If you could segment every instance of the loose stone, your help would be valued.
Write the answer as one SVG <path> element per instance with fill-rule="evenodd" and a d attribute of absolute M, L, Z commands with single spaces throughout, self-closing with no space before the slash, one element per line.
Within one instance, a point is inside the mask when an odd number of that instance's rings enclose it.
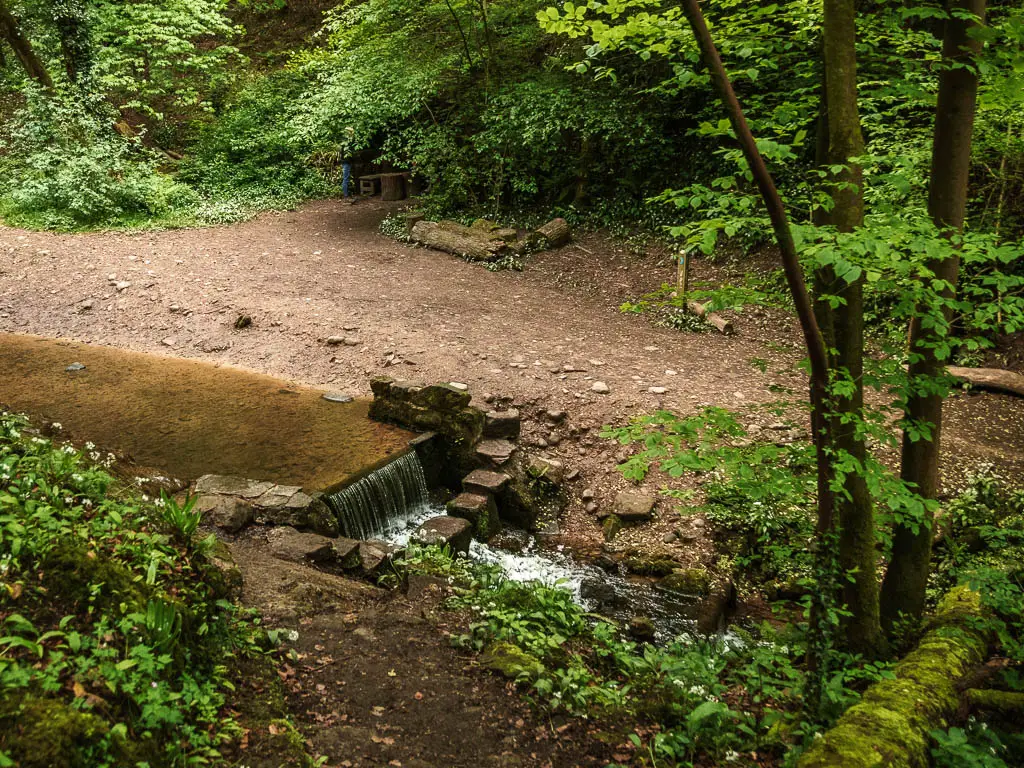
<path fill-rule="evenodd" d="M 610 388 L 605 382 L 601 381 L 595 381 L 591 386 L 591 390 L 596 393 L 601 394 L 606 394 L 610 393 Z"/>

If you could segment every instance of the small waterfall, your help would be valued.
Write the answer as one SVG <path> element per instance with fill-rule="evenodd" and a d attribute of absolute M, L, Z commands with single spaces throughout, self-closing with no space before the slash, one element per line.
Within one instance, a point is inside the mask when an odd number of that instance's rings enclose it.
<path fill-rule="evenodd" d="M 355 539 L 367 539 L 401 527 L 428 509 L 429 505 L 428 491 L 423 468 L 415 451 L 410 451 L 398 459 L 390 462 L 343 489 L 326 497 L 326 502 L 338 518 L 343 536 Z"/>

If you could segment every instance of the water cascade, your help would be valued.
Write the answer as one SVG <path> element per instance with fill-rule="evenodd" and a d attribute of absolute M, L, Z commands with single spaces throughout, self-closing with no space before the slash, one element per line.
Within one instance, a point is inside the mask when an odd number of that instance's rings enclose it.
<path fill-rule="evenodd" d="M 355 539 L 378 537 L 390 531 L 404 528 L 412 520 L 420 516 L 429 509 L 429 496 L 423 469 L 416 452 L 410 451 L 398 459 L 390 462 L 341 490 L 326 497 L 326 502 L 338 518 L 343 536 Z"/>

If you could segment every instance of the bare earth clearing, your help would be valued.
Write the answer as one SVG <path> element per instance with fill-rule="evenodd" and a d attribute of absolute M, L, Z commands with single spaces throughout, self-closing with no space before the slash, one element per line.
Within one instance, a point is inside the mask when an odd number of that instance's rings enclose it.
<path fill-rule="evenodd" d="M 688 413 L 706 404 L 740 407 L 776 400 L 771 384 L 803 392 L 803 378 L 790 370 L 800 354 L 794 327 L 781 313 L 756 311 L 735 318 L 737 336 L 683 333 L 653 326 L 646 318 L 619 314 L 618 305 L 674 279 L 674 267 L 655 257 L 634 257 L 621 245 L 600 236 L 531 258 L 524 272 L 492 272 L 441 253 L 403 246 L 376 233 L 389 204 L 318 202 L 289 213 L 264 215 L 244 224 L 214 229 L 130 234 L 53 235 L 0 228 L 0 331 L 36 334 L 233 365 L 323 388 L 367 396 L 372 375 L 466 383 L 478 399 L 490 395 L 523 410 L 525 442 L 547 442 L 545 451 L 581 474 L 570 486 L 571 504 L 561 532 L 577 548 L 597 550 L 603 541 L 596 518 L 583 510 L 579 491 L 592 487 L 603 508 L 625 483 L 614 470 L 619 449 L 596 436 L 599 426 L 662 407 Z M 463 669 L 469 660 L 448 648 L 426 601 L 348 586 L 333 578 L 307 587 L 317 600 L 307 615 L 284 611 L 280 619 L 301 629 L 298 645 L 306 660 L 286 676 L 299 724 L 333 765 L 583 765 L 610 758 L 612 746 L 597 744 L 577 726 L 536 723 L 500 681 Z M 1006 396 L 982 395 L 951 398 L 944 465 L 947 485 L 955 485 L 979 462 L 995 462 L 1008 473 L 1024 472 L 1024 401 Z M 666 545 L 664 534 L 694 525 L 663 502 L 656 522 L 620 533 L 616 546 L 643 542 L 687 562 L 708 558 L 709 542 L 692 534 Z M 275 613 L 269 602 L 293 590 L 301 578 L 282 565 L 263 565 L 239 551 L 251 601 Z M 698 263 L 697 279 L 722 276 L 722 269 Z M 557 428 L 544 415 L 550 409 L 565 410 L 569 417 Z M 241 313 L 254 320 L 244 331 L 232 327 Z M 749 418 L 766 425 L 778 417 L 764 412 Z M 595 380 L 608 384 L 609 395 L 591 391 Z M 753 365 L 756 359 L 769 360 L 767 373 Z M 327 337 L 344 337 L 346 341 L 328 346 Z"/>

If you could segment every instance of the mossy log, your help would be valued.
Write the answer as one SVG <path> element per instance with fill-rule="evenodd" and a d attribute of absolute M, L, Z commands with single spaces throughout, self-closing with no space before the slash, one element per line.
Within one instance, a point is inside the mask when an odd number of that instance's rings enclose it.
<path fill-rule="evenodd" d="M 929 627 L 916 649 L 901 660 L 894 669 L 895 678 L 883 681 L 869 687 L 859 703 L 850 708 L 822 738 L 817 739 L 798 761 L 797 768 L 926 768 L 929 764 L 929 730 L 943 728 L 959 708 L 958 682 L 970 668 L 985 659 L 989 637 L 972 626 L 972 620 L 982 615 L 979 595 L 965 586 L 952 589 L 941 602 Z"/>
<path fill-rule="evenodd" d="M 451 222 L 438 223 L 427 221 L 419 221 L 413 227 L 411 233 L 412 239 L 428 247 L 445 251 L 475 261 L 493 261 L 500 258 L 508 252 L 509 248 L 507 243 L 480 230 L 462 226 Z"/>

